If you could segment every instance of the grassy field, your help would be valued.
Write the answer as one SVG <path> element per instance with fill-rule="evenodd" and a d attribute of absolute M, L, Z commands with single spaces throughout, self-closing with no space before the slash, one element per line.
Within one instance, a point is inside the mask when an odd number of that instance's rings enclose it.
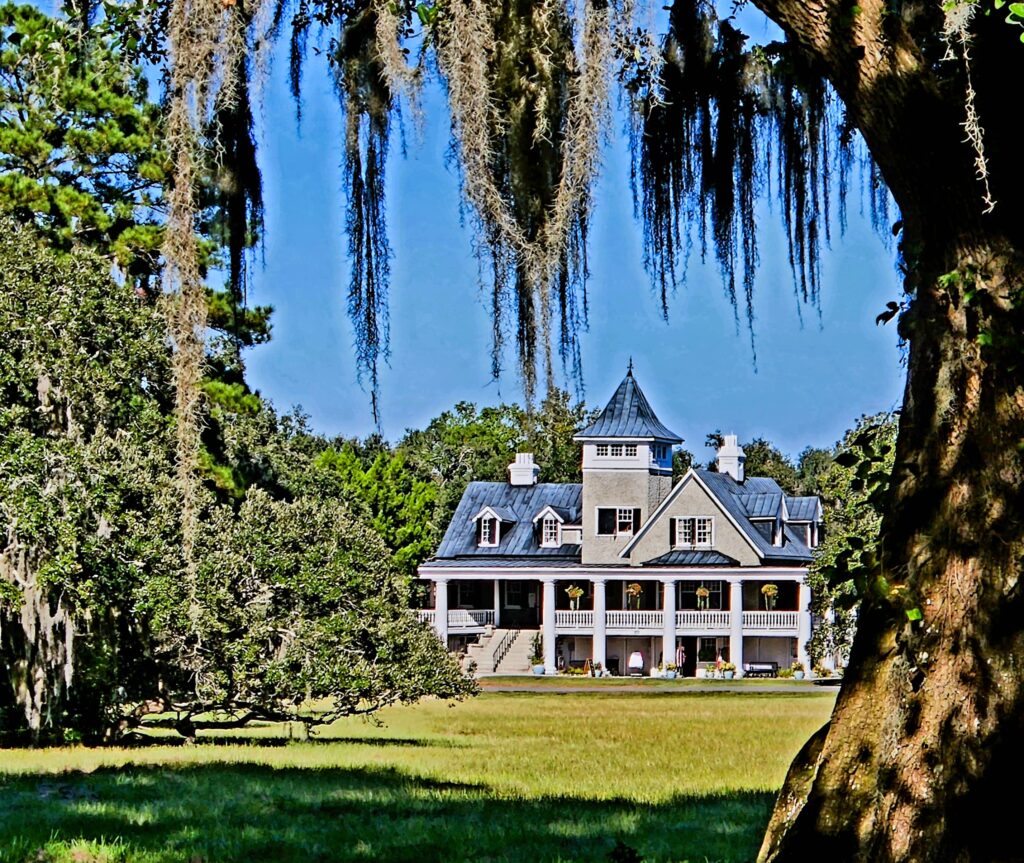
<path fill-rule="evenodd" d="M 814 691 L 803 694 L 486 694 L 452 707 L 436 702 L 385 711 L 383 727 L 350 719 L 323 730 L 315 742 L 281 740 L 282 728 L 258 728 L 237 743 L 187 746 L 155 745 L 114 749 L 0 750 L 0 861 L 125 861 L 207 863 L 218 861 L 614 861 L 746 861 L 755 855 L 772 799 L 796 750 L 830 712 L 834 693 Z"/>

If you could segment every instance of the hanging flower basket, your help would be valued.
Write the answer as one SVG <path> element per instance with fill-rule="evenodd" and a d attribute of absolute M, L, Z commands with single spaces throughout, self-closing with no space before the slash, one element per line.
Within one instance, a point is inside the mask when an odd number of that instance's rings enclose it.
<path fill-rule="evenodd" d="M 579 600 L 584 593 L 583 589 L 574 584 L 567 587 L 565 591 L 569 597 L 570 601 L 570 609 L 574 611 L 578 610 Z"/>
<path fill-rule="evenodd" d="M 770 611 L 774 610 L 776 604 L 778 593 L 778 586 L 773 583 L 768 583 L 762 586 L 761 591 L 765 601 L 766 610 Z"/>
<path fill-rule="evenodd" d="M 697 605 L 698 610 L 706 610 L 709 606 L 709 602 L 710 590 L 703 585 L 702 585 L 696 589 Z"/>
<path fill-rule="evenodd" d="M 635 582 L 627 585 L 626 592 L 629 604 L 635 609 L 639 609 L 643 588 L 641 584 Z"/>

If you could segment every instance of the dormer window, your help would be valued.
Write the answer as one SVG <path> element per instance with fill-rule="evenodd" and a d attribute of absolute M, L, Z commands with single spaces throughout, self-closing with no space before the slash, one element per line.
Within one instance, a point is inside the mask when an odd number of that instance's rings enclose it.
<path fill-rule="evenodd" d="M 502 523 L 506 523 L 509 529 L 513 528 L 517 520 L 516 514 L 510 507 L 489 505 L 484 507 L 472 517 L 471 521 L 476 522 L 476 529 L 477 543 L 479 547 L 497 547 L 501 541 Z"/>
<path fill-rule="evenodd" d="M 672 546 L 678 548 L 709 548 L 713 546 L 714 538 L 714 517 L 684 517 L 673 519 L 670 524 L 673 530 Z"/>
<path fill-rule="evenodd" d="M 479 538 L 479 546 L 484 547 L 493 547 L 498 545 L 499 539 L 499 523 L 497 519 L 492 517 L 484 517 L 480 519 Z"/>
<path fill-rule="evenodd" d="M 553 517 L 549 516 L 542 519 L 541 546 L 549 548 L 557 547 L 561 546 L 560 527 L 558 520 Z"/>

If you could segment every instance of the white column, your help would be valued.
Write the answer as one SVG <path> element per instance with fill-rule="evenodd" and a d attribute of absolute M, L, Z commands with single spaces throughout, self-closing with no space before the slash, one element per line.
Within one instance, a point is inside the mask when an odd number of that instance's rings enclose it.
<path fill-rule="evenodd" d="M 663 580 L 664 589 L 663 594 L 663 642 L 662 651 L 663 657 L 662 661 L 667 664 L 675 662 L 676 638 L 676 584 L 675 579 Z"/>
<path fill-rule="evenodd" d="M 797 589 L 798 609 L 799 613 L 798 622 L 797 647 L 798 661 L 803 663 L 807 672 L 811 672 L 810 660 L 807 651 L 807 643 L 810 639 L 812 618 L 810 609 L 811 599 L 811 590 L 804 582 L 798 582 Z"/>
<path fill-rule="evenodd" d="M 556 627 L 555 620 L 556 584 L 553 578 L 542 579 L 543 590 L 542 599 L 542 632 L 545 670 L 546 674 L 557 674 L 556 649 Z"/>
<path fill-rule="evenodd" d="M 494 624 L 495 628 L 500 627 L 500 609 L 501 605 L 500 598 L 500 579 L 494 579 Z"/>
<path fill-rule="evenodd" d="M 605 579 L 593 579 L 593 635 L 592 658 L 594 663 L 600 663 L 603 670 L 606 666 L 606 584 Z"/>
<path fill-rule="evenodd" d="M 448 640 L 448 579 L 434 579 L 435 595 L 435 627 L 439 637 L 447 650 Z"/>
<path fill-rule="evenodd" d="M 736 677 L 743 677 L 743 581 L 738 579 L 730 582 L 730 662 L 736 665 Z"/>

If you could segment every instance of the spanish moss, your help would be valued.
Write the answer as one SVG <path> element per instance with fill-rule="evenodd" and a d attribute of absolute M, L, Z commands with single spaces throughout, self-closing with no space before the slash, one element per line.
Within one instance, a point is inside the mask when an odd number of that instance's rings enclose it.
<path fill-rule="evenodd" d="M 385 204 L 385 172 L 388 147 L 392 101 L 376 42 L 377 21 L 374 9 L 368 8 L 360 14 L 348 20 L 338 43 L 334 66 L 338 91 L 345 115 L 345 135 L 343 167 L 347 200 L 346 229 L 351 266 L 348 295 L 348 311 L 354 329 L 358 376 L 361 383 L 368 384 L 374 421 L 379 424 L 379 364 L 388 358 L 388 295 L 391 253 L 387 232 Z"/>
<path fill-rule="evenodd" d="M 759 261 L 756 209 L 760 202 L 778 203 L 786 236 L 788 258 L 798 302 L 820 310 L 820 249 L 832 239 L 831 219 L 836 216 L 841 232 L 846 226 L 846 201 L 853 158 L 853 137 L 841 116 L 837 98 L 797 49 L 787 42 L 750 47 L 728 20 L 718 20 L 713 4 L 704 0 L 674 0 L 662 52 L 664 65 L 660 87 L 639 88 L 633 94 L 636 113 L 631 136 L 634 206 L 643 226 L 644 263 L 653 281 L 663 315 L 667 317 L 670 297 L 685 275 L 689 252 L 696 240 L 704 261 L 711 246 L 728 298 L 738 316 L 742 305 L 754 355 L 754 286 Z M 883 227 L 888 217 L 888 194 L 869 159 L 860 164 L 861 187 L 876 228 Z"/>

